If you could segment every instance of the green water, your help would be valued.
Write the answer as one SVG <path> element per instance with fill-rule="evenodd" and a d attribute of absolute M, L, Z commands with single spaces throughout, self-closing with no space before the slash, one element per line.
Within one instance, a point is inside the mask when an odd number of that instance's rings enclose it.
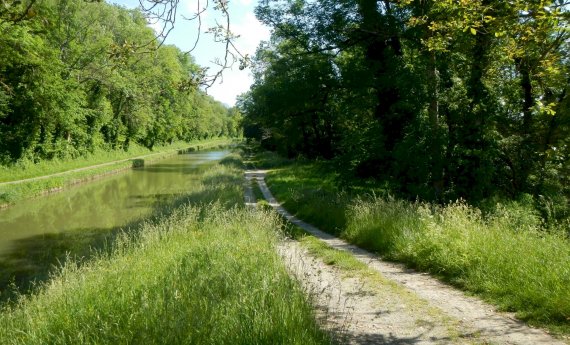
<path fill-rule="evenodd" d="M 65 260 L 68 255 L 79 257 L 88 257 L 92 247 L 100 247 L 110 241 L 112 235 L 124 228 L 142 221 L 163 205 L 184 194 L 191 193 L 192 189 L 199 184 L 199 173 L 209 165 L 227 155 L 230 151 L 211 151 L 176 155 L 143 167 L 70 188 L 61 192 L 43 197 L 24 201 L 0 212 L 0 300 L 9 298 L 14 285 L 21 291 L 27 290 L 32 282 L 46 280 L 55 265 Z"/>

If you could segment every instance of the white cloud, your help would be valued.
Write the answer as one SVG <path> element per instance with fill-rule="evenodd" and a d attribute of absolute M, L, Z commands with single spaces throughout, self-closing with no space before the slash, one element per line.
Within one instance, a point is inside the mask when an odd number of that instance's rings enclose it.
<path fill-rule="evenodd" d="M 231 30 L 236 34 L 240 35 L 240 37 L 236 42 L 239 49 L 250 55 L 254 54 L 257 47 L 262 40 L 268 40 L 270 36 L 270 29 L 259 22 L 253 13 L 247 12 L 241 20 L 232 26 Z"/>
<path fill-rule="evenodd" d="M 240 17 L 234 16 L 234 22 L 231 27 L 232 32 L 241 36 L 236 40 L 235 44 L 242 55 L 250 54 L 248 55 L 253 56 L 261 40 L 268 40 L 270 37 L 270 30 L 257 20 L 252 12 L 248 11 Z M 234 105 L 237 96 L 249 90 L 249 88 L 253 81 L 253 78 L 250 73 L 249 69 L 239 70 L 239 62 L 236 62 L 232 69 L 225 70 L 223 73 L 223 79 L 222 83 L 216 82 L 207 92 L 218 100 L 229 105 Z"/>
<path fill-rule="evenodd" d="M 253 81 L 253 79 L 248 70 L 243 70 L 241 71 L 236 68 L 229 70 L 224 71 L 222 83 L 216 82 L 207 92 L 216 99 L 231 106 L 235 105 L 236 97 L 239 95 L 249 90 L 249 88 Z"/>

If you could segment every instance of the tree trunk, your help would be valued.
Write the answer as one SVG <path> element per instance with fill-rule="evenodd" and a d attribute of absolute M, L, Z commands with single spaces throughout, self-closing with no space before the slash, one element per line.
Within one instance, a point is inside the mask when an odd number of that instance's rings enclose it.
<path fill-rule="evenodd" d="M 427 68 L 427 80 L 429 100 L 428 110 L 428 114 L 430 126 L 430 142 L 431 174 L 432 186 L 434 193 L 434 199 L 436 200 L 440 199 L 443 192 L 444 185 L 443 174 L 443 153 L 441 149 L 441 135 L 439 125 L 439 103 L 438 99 L 439 77 L 437 67 L 437 61 L 435 53 L 433 51 L 429 53 L 429 58 Z"/>

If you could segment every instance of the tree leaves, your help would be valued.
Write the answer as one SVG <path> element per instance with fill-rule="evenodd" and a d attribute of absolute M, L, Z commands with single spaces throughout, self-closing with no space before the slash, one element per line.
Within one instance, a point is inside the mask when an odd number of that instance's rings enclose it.
<path fill-rule="evenodd" d="M 39 2 L 24 2 L 17 10 L 32 4 L 27 13 L 34 13 L 17 24 L 5 20 L 0 9 L 0 117 L 0 156 L 15 160 L 26 158 L 33 160 L 72 157 L 100 148 L 127 148 L 132 141 L 150 147 L 175 140 L 188 140 L 227 134 L 228 128 L 224 121 L 230 121 L 227 109 L 199 90 L 195 80 L 201 69 L 186 55 L 173 46 L 158 46 L 154 32 L 146 26 L 146 21 L 139 11 L 126 9 L 97 1 L 89 2 L 81 0 L 47 0 Z M 204 121 L 211 124 L 198 132 L 195 121 Z M 195 117 L 195 113 L 208 114 L 201 117 Z"/>
<path fill-rule="evenodd" d="M 274 29 L 271 44 L 261 48 L 253 62 L 257 81 L 240 102 L 249 131 L 268 147 L 289 155 L 324 156 L 330 151 L 351 170 L 394 183 L 406 197 L 452 198 L 461 197 L 474 201 L 497 194 L 514 198 L 521 193 L 539 194 L 561 189 L 570 197 L 570 190 L 560 183 L 570 178 L 570 169 L 563 168 L 570 160 L 570 115 L 567 110 L 570 63 L 569 57 L 568 6 L 558 1 L 417 1 L 319 0 L 311 2 L 264 2 L 256 9 L 259 19 Z M 546 153 L 557 147 L 556 159 Z"/>

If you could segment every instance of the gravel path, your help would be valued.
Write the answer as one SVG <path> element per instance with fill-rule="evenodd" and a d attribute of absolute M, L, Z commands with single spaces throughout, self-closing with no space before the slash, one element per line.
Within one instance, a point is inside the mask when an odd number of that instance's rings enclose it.
<path fill-rule="evenodd" d="M 289 271 L 300 281 L 311 298 L 317 310 L 317 316 L 321 322 L 331 333 L 338 343 L 346 344 L 451 344 L 474 343 L 469 339 L 461 339 L 455 323 L 423 303 L 402 292 L 396 287 L 358 275 L 352 276 L 342 272 L 333 266 L 327 265 L 317 258 L 313 257 L 297 241 L 287 240 L 280 244 L 279 251 Z"/>
<path fill-rule="evenodd" d="M 289 269 L 304 285 L 313 298 L 325 325 L 344 343 L 353 344 L 445 344 L 449 343 L 470 344 L 543 344 L 562 345 L 567 344 L 552 337 L 542 330 L 528 327 L 509 314 L 496 312 L 494 308 L 476 298 L 467 296 L 462 292 L 446 285 L 428 275 L 407 269 L 402 265 L 384 262 L 375 255 L 319 230 L 315 227 L 294 217 L 275 200 L 264 181 L 265 170 L 246 171 L 246 180 L 257 182 L 265 198 L 274 209 L 289 221 L 336 249 L 346 251 L 375 271 L 388 281 L 384 283 L 359 277 L 349 277 L 311 256 L 296 241 L 284 241 L 279 250 Z M 253 205 L 255 199 L 251 190 L 245 201 Z"/>

